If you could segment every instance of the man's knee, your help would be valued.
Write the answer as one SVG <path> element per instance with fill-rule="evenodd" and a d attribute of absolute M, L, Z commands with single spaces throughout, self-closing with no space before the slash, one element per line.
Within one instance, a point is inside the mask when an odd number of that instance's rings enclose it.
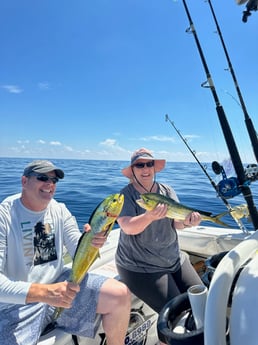
<path fill-rule="evenodd" d="M 123 283 L 115 279 L 111 278 L 106 280 L 102 286 L 100 292 L 97 310 L 98 313 L 114 313 L 117 309 L 129 310 L 131 305 L 131 293 L 128 287 Z"/>
<path fill-rule="evenodd" d="M 117 296 L 117 300 L 120 305 L 125 305 L 123 306 L 129 307 L 131 304 L 131 293 L 129 289 L 126 285 L 127 284 L 121 283 L 123 282 L 118 282 L 119 284 L 116 296 Z"/>

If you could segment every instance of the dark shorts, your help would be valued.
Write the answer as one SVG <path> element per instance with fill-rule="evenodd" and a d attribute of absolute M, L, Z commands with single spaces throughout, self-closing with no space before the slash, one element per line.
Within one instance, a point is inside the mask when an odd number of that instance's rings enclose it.
<path fill-rule="evenodd" d="M 136 272 L 130 271 L 117 265 L 117 267 L 121 281 L 125 283 L 131 291 L 133 293 L 142 300 L 154 310 L 159 313 L 166 303 L 176 296 L 184 292 L 186 292 L 189 287 L 196 284 L 202 284 L 200 277 L 194 269 L 187 255 L 178 271 L 174 272 L 167 272 L 169 271 L 148 273 Z"/>
<path fill-rule="evenodd" d="M 24 305 L 14 305 L 7 309 L 0 311 L 0 345 L 36 345 L 41 334 L 47 325 L 51 323 L 55 308 L 42 303 L 35 303 Z M 96 314 L 96 309 L 101 285 L 109 278 L 99 275 L 88 273 L 80 285 L 80 290 L 75 299 L 73 305 L 70 309 L 64 309 L 57 321 L 57 327 L 62 329 L 68 333 L 94 338 L 102 317 Z M 70 273 L 67 271 L 60 276 L 59 281 L 68 280 Z"/>

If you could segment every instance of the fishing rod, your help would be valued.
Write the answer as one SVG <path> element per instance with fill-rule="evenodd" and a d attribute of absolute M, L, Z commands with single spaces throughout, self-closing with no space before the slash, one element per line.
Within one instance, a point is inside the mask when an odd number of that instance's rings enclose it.
<path fill-rule="evenodd" d="M 212 186 L 215 190 L 216 191 L 218 196 L 219 196 L 226 206 L 229 212 L 229 213 L 242 231 L 248 233 L 248 232 L 241 221 L 241 220 L 233 216 L 231 212 L 233 210 L 226 198 L 225 199 L 221 193 L 218 193 L 218 188 L 216 184 L 212 179 L 205 168 L 187 142 L 187 141 L 182 135 L 175 125 L 173 121 L 171 121 L 171 120 L 167 114 L 165 116 L 165 120 L 170 122 L 170 123 L 176 131 L 177 133 L 193 156 L 202 170 L 205 174 L 209 180 Z"/>
<path fill-rule="evenodd" d="M 238 178 L 239 186 L 248 206 L 249 211 L 251 219 L 255 229 L 258 229 L 258 213 L 253 200 L 252 194 L 247 181 L 241 159 L 230 127 L 223 108 L 220 102 L 207 64 L 194 25 L 189 11 L 185 0 L 182 0 L 190 25 L 190 27 L 185 31 L 192 33 L 194 36 L 195 42 L 207 77 L 207 81 L 202 84 L 202 86 L 208 83 L 208 86 L 212 93 L 215 102 L 217 114 L 231 158 L 234 168 Z"/>
<path fill-rule="evenodd" d="M 256 157 L 256 161 L 258 162 L 258 141 L 257 134 L 253 125 L 251 118 L 250 118 L 243 98 L 237 79 L 230 59 L 224 40 L 217 20 L 214 9 L 212 5 L 211 0 L 205 0 L 208 2 L 214 21 L 216 26 L 217 32 L 221 41 L 222 46 L 227 60 L 229 70 L 233 79 L 233 80 L 239 100 L 243 111 L 246 125 L 251 142 L 255 157 Z"/>
<path fill-rule="evenodd" d="M 199 160 L 195 153 L 191 148 L 187 142 L 187 141 L 182 135 L 175 125 L 173 121 L 171 121 L 171 120 L 167 114 L 165 116 L 165 120 L 170 122 L 170 123 L 176 131 L 177 133 L 180 137 L 197 162 L 198 164 L 201 168 L 205 174 L 208 178 L 215 190 L 217 191 L 216 183 L 215 183 L 207 172 L 207 171 L 200 161 Z M 226 199 L 220 196 L 221 197 L 223 201 L 226 205 L 227 206 L 229 205 Z"/>

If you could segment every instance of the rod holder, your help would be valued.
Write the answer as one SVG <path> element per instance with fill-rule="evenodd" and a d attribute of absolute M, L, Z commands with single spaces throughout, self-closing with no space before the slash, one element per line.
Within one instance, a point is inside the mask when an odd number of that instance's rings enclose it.
<path fill-rule="evenodd" d="M 194 285 L 190 287 L 187 291 L 190 302 L 191 307 L 195 323 L 197 329 L 204 327 L 205 310 L 206 302 L 208 291 L 207 287 L 205 285 L 199 284 L 201 285 Z"/>

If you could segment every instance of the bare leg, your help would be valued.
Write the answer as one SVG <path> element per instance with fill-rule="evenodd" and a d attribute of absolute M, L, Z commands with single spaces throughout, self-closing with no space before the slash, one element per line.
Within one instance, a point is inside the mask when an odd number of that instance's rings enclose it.
<path fill-rule="evenodd" d="M 103 328 L 105 332 L 108 345 L 123 345 L 125 337 L 128 327 L 130 314 L 131 304 L 131 294 L 129 290 L 126 285 L 114 279 L 109 279 L 105 281 L 100 290 L 99 300 L 97 307 L 97 313 L 102 314 L 102 322 Z"/>

